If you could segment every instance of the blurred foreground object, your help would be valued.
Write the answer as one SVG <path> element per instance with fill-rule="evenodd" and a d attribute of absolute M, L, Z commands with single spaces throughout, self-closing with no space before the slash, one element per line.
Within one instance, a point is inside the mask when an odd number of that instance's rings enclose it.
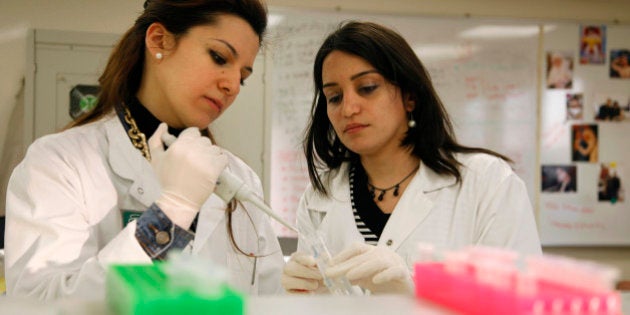
<path fill-rule="evenodd" d="M 134 315 L 149 314 L 153 315 L 168 314 L 211 314 L 240 315 L 244 314 L 244 296 L 240 293 L 233 290 L 226 284 L 226 273 L 219 267 L 211 263 L 189 255 L 180 254 L 174 256 L 169 254 L 169 260 L 149 265 L 113 265 L 109 267 L 106 283 L 106 297 L 108 308 L 116 315 Z"/>
<path fill-rule="evenodd" d="M 430 300 L 466 314 L 512 314 L 516 315 L 525 314 L 537 315 L 556 314 L 595 314 L 622 315 L 620 295 L 614 289 L 620 271 L 615 268 L 587 261 L 552 255 L 542 255 L 521 257 L 515 252 L 496 248 L 482 247 L 471 247 L 458 251 L 447 251 L 439 254 L 429 246 L 421 244 L 419 259 L 415 266 L 414 280 L 418 297 Z"/>

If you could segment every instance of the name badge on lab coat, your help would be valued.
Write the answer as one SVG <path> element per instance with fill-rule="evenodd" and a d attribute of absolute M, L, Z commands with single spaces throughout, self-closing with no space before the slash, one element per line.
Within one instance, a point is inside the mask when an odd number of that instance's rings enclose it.
<path fill-rule="evenodd" d="M 128 210 L 122 209 L 122 222 L 124 228 L 128 223 L 129 223 L 135 220 L 140 217 L 143 212 L 144 211 L 132 210 Z"/>

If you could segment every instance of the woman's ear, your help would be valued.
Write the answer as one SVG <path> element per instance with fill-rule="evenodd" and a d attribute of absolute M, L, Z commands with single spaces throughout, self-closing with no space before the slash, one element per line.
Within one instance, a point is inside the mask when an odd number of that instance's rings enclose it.
<path fill-rule="evenodd" d="M 404 98 L 404 106 L 407 112 L 410 112 L 414 110 L 415 108 L 415 101 L 412 97 L 411 94 L 407 94 Z"/>
<path fill-rule="evenodd" d="M 163 24 L 155 22 L 150 25 L 147 29 L 145 36 L 145 44 L 147 48 L 148 53 L 156 59 L 161 60 L 168 52 L 173 46 L 173 35 L 165 28 Z"/>

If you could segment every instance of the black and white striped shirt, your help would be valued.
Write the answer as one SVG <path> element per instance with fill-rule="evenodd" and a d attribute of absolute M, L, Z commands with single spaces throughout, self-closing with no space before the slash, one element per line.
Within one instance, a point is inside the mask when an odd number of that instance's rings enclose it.
<path fill-rule="evenodd" d="M 360 163 L 354 163 L 349 174 L 351 203 L 356 226 L 367 244 L 376 245 L 389 218 L 390 214 L 383 213 L 374 201 L 368 190 L 367 183 L 367 176 L 363 168 Z"/>

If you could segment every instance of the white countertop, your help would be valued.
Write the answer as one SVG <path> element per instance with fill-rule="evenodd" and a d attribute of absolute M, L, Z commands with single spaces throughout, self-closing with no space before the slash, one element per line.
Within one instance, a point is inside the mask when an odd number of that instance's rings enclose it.
<path fill-rule="evenodd" d="M 421 301 L 414 298 L 394 295 L 368 296 L 355 297 L 349 296 L 314 295 L 308 296 L 284 295 L 286 296 L 265 296 L 251 297 L 246 300 L 246 315 L 268 315 L 289 314 L 312 315 L 381 315 L 385 314 L 396 315 L 452 315 L 456 314 L 425 301 Z M 110 315 L 103 301 L 89 301 L 65 300 L 52 303 L 39 302 L 28 299 L 9 298 L 0 296 L 0 314 L 33 315 Z"/>
<path fill-rule="evenodd" d="M 429 302 L 409 297 L 393 295 L 367 296 L 340 296 L 318 295 L 306 296 L 287 295 L 283 296 L 267 296 L 249 297 L 246 301 L 246 315 L 267 315 L 288 314 L 311 315 L 384 315 L 452 315 L 456 314 Z M 92 301 L 64 300 L 51 303 L 40 302 L 29 299 L 11 298 L 0 296 L 0 315 L 82 315 L 86 314 L 95 315 L 110 315 L 103 301 Z M 623 310 L 623 314 L 630 314 L 630 292 L 621 294 Z"/>

